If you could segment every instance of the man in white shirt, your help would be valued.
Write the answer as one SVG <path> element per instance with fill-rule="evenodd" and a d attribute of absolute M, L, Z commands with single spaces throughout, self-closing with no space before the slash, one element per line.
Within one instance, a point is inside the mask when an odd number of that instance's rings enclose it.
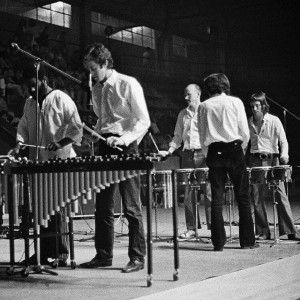
<path fill-rule="evenodd" d="M 205 156 L 202 151 L 199 137 L 198 114 L 198 108 L 200 104 L 201 88 L 196 84 L 189 84 L 185 89 L 184 94 L 184 98 L 188 105 L 185 109 L 181 110 L 178 116 L 172 141 L 170 142 L 168 151 L 160 151 L 160 154 L 164 155 L 170 155 L 183 144 L 183 151 L 188 164 L 188 168 L 206 168 Z M 196 233 L 196 223 L 198 228 L 201 228 L 198 215 L 196 212 L 195 194 L 189 184 L 186 187 L 184 200 L 186 225 L 188 230 L 179 236 L 183 239 L 194 237 Z M 207 228 L 210 229 L 211 223 L 211 194 L 210 183 L 202 184 L 202 186 L 204 197 L 205 210 L 207 223 Z M 183 161 L 182 168 L 185 168 Z"/>
<path fill-rule="evenodd" d="M 249 183 L 244 156 L 244 149 L 246 149 L 249 139 L 249 131 L 245 109 L 242 101 L 238 98 L 229 96 L 230 90 L 230 84 L 228 78 L 222 73 L 208 75 L 204 80 L 204 87 L 210 98 L 199 105 L 199 124 L 200 140 L 209 170 L 209 178 L 211 185 L 212 196 L 211 213 L 211 227 L 212 243 L 214 247 L 214 251 L 222 251 L 226 242 L 226 235 L 222 210 L 224 199 L 225 183 L 228 173 L 234 186 L 234 192 L 237 200 L 239 211 L 239 234 L 240 244 L 242 249 L 253 249 L 260 245 L 255 244 L 255 240 L 249 193 Z"/>
<path fill-rule="evenodd" d="M 77 156 L 72 146 L 73 143 L 80 144 L 82 137 L 82 131 L 81 120 L 76 106 L 73 100 L 65 93 L 59 90 L 51 88 L 48 83 L 48 78 L 44 68 L 40 68 L 38 82 L 36 79 L 36 70 L 33 64 L 24 67 L 23 76 L 24 81 L 31 95 L 26 101 L 23 114 L 17 129 L 17 144 L 14 149 L 10 150 L 9 154 L 14 155 L 19 154 L 20 149 L 24 143 L 34 145 L 46 147 L 44 148 L 38 148 L 38 153 L 36 153 L 36 148 L 29 147 L 29 159 L 34 161 L 37 159 L 40 161 L 45 161 L 55 157 L 65 159 Z M 61 211 L 57 212 L 52 216 L 47 228 L 41 227 L 41 234 L 54 233 L 58 232 L 64 235 L 58 235 L 58 266 L 66 266 L 68 255 L 67 225 L 64 216 L 65 208 L 61 208 Z M 54 237 L 42 237 L 40 240 L 41 249 L 40 254 L 41 264 L 48 264 L 48 258 L 57 259 L 56 254 L 56 238 Z M 37 260 L 36 255 L 30 256 L 30 264 L 36 264 Z M 36 86 L 38 86 L 38 99 L 36 99 Z M 36 128 L 38 123 L 38 137 Z"/>
<path fill-rule="evenodd" d="M 84 66 L 90 73 L 95 83 L 92 90 L 93 109 L 98 118 L 95 128 L 95 131 L 105 137 L 106 141 L 99 140 L 99 151 L 98 155 L 102 156 L 106 155 L 127 154 L 138 154 L 138 144 L 147 131 L 150 125 L 150 119 L 142 87 L 138 81 L 134 78 L 120 73 L 113 69 L 113 60 L 110 52 L 102 43 L 96 43 L 88 46 L 85 52 L 83 62 Z M 128 255 L 130 260 L 126 266 L 122 269 L 123 274 L 138 271 L 144 268 L 144 258 L 146 254 L 146 246 L 140 198 L 140 176 L 136 176 L 111 185 L 97 194 L 96 202 L 95 221 L 95 241 L 96 255 L 91 261 L 81 264 L 81 267 L 88 268 L 108 267 L 112 265 L 113 255 L 114 229 L 114 196 L 117 188 L 119 188 L 124 209 L 124 213 L 129 223 L 129 238 Z M 123 152 L 118 151 L 115 147 L 121 147 Z"/>
<path fill-rule="evenodd" d="M 282 124 L 279 118 L 273 115 L 269 114 L 269 105 L 266 100 L 266 95 L 262 92 L 251 95 L 250 102 L 252 115 L 248 120 L 250 132 L 250 137 L 251 145 L 249 159 L 249 167 L 279 166 L 280 164 L 287 165 L 289 158 L 288 152 L 289 148 L 285 132 Z M 287 235 L 288 239 L 293 240 L 300 240 L 300 236 L 294 224 L 293 216 L 288 198 L 285 189 L 284 182 L 279 181 L 275 194 L 276 198 L 278 215 L 279 235 Z M 251 193 L 254 206 L 256 235 L 258 235 L 258 240 L 263 240 L 270 239 L 270 231 L 265 201 L 268 196 L 268 189 L 267 184 L 252 184 Z"/>

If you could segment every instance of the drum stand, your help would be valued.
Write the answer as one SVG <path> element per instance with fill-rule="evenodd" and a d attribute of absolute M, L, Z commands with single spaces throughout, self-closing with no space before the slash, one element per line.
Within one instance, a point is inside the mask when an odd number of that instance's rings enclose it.
<path fill-rule="evenodd" d="M 161 189 L 160 187 L 154 187 L 152 188 L 152 192 L 154 195 L 154 200 L 153 204 L 155 217 L 155 236 L 153 240 L 153 242 L 165 241 L 169 241 L 171 239 L 169 238 L 163 239 L 162 237 L 158 236 L 158 209 L 157 211 L 158 203 L 158 199 L 159 193 Z"/>
<path fill-rule="evenodd" d="M 201 190 L 201 183 L 203 182 L 197 183 L 199 182 L 189 182 L 189 184 L 192 190 L 193 193 L 194 191 L 195 201 L 195 241 L 203 243 L 208 244 L 209 242 L 202 239 L 198 234 L 198 227 L 199 223 L 198 216 L 198 209 L 200 206 L 200 199 L 198 202 L 198 195 Z M 202 183 L 205 184 L 205 182 Z"/>
<path fill-rule="evenodd" d="M 274 231 L 274 240 L 270 247 L 272 247 L 278 243 L 279 243 L 280 240 L 278 235 L 277 234 L 277 225 L 278 221 L 277 208 L 278 202 L 276 202 L 276 198 L 275 195 L 278 188 L 279 181 L 272 181 L 272 182 L 268 184 L 270 189 L 272 190 L 273 210 Z"/>
<path fill-rule="evenodd" d="M 229 206 L 229 237 L 226 241 L 231 243 L 233 242 L 232 229 L 232 215 L 234 220 L 234 212 L 233 208 L 234 204 L 234 195 L 233 184 L 232 186 L 231 182 L 227 181 L 225 185 L 225 204 Z"/>

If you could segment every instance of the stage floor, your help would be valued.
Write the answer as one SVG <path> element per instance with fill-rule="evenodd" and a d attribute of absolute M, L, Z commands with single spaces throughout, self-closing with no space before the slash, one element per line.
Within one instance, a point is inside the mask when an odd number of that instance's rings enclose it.
<path fill-rule="evenodd" d="M 204 223 L 198 232 L 201 240 L 179 241 L 179 276 L 177 281 L 173 281 L 174 267 L 174 259 L 173 244 L 170 240 L 173 234 L 172 221 L 172 209 L 157 208 L 157 233 L 155 223 L 155 210 L 152 208 L 153 218 L 152 230 L 154 239 L 153 248 L 153 283 L 151 287 L 147 287 L 147 264 L 144 270 L 129 274 L 122 274 L 121 269 L 128 263 L 127 249 L 128 241 L 126 220 L 116 218 L 116 232 L 113 267 L 88 270 L 79 268 L 79 264 L 93 258 L 95 254 L 93 238 L 94 232 L 94 219 L 90 218 L 74 220 L 75 253 L 76 268 L 65 267 L 55 269 L 57 276 L 46 274 L 30 274 L 26 279 L 18 274 L 7 276 L 3 265 L 0 271 L 0 299 L 80 299 L 196 299 L 300 299 L 300 246 L 299 242 L 288 241 L 284 235 L 279 242 L 273 245 L 273 240 L 261 242 L 259 249 L 245 250 L 240 249 L 238 237 L 238 226 L 227 224 L 226 229 L 228 240 L 223 252 L 214 252 L 210 240 L 210 232 Z M 1 262 L 9 262 L 9 240 L 5 238 L 5 230 L 0 240 Z M 178 210 L 178 231 L 180 235 L 185 230 L 184 209 L 181 204 Z M 24 257 L 24 242 L 16 239 L 16 261 L 22 261 Z M 300 213 L 300 201 L 291 202 L 295 222 L 299 227 Z M 234 210 L 232 222 L 238 221 L 236 208 Z M 228 210 L 224 206 L 224 217 L 228 222 Z M 272 205 L 269 209 L 270 222 L 272 222 Z M 201 221 L 206 221 L 203 213 Z M 34 251 L 32 243 L 30 250 Z M 142 212 L 146 215 L 145 207 Z"/>

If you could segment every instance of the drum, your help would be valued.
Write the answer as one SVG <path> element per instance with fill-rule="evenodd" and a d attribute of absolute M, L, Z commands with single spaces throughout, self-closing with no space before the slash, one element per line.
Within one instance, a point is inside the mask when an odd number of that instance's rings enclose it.
<path fill-rule="evenodd" d="M 170 186 L 171 178 L 172 171 L 168 170 L 163 170 L 161 171 L 152 171 L 152 186 L 154 190 L 164 190 Z"/>
<path fill-rule="evenodd" d="M 209 181 L 208 180 L 209 168 L 196 168 L 194 171 L 193 175 L 194 177 L 194 184 L 195 182 L 199 184 L 204 184 Z"/>
<path fill-rule="evenodd" d="M 252 184 L 265 184 L 268 182 L 269 178 L 269 174 L 272 167 L 268 166 L 264 166 L 262 167 L 253 167 L 250 169 L 250 173 L 249 177 L 251 185 Z"/>
<path fill-rule="evenodd" d="M 156 190 L 162 190 L 167 186 L 169 181 L 171 180 L 171 176 L 172 172 L 169 170 L 166 170 L 162 171 L 151 171 L 152 179 L 152 188 Z M 145 189 L 148 185 L 147 180 L 147 174 L 143 173 L 145 174 L 141 174 L 140 179 L 141 177 L 141 187 L 145 187 Z"/>
<path fill-rule="evenodd" d="M 191 175 L 194 171 L 196 169 L 190 168 L 188 169 L 180 169 L 176 170 L 177 176 L 177 184 L 180 186 L 185 186 L 190 184 L 190 179 Z"/>
<path fill-rule="evenodd" d="M 277 182 L 290 182 L 292 181 L 291 177 L 292 171 L 292 166 L 286 165 L 278 165 L 280 166 L 276 166 L 272 167 L 270 174 L 270 180 L 274 180 Z"/>

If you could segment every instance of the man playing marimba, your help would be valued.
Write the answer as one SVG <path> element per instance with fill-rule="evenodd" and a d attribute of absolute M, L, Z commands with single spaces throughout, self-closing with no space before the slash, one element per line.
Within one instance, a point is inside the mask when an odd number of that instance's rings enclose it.
<path fill-rule="evenodd" d="M 45 69 L 41 67 L 38 73 L 38 82 L 36 79 L 36 70 L 33 64 L 24 68 L 23 74 L 23 78 L 31 95 L 25 103 L 23 115 L 18 125 L 16 138 L 17 144 L 15 148 L 10 150 L 9 154 L 14 155 L 18 154 L 23 144 L 38 146 L 38 155 L 35 147 L 29 147 L 29 159 L 33 161 L 37 159 L 41 161 L 45 161 L 51 158 L 56 157 L 64 159 L 71 157 L 75 157 L 76 153 L 72 147 L 72 143 L 80 143 L 82 136 L 81 120 L 74 102 L 67 94 L 59 90 L 51 88 L 48 84 L 48 78 L 46 74 Z M 48 258 L 56 259 L 56 247 L 55 237 L 40 238 L 41 258 L 41 264 L 48 264 Z M 65 234 L 67 229 L 61 212 L 56 212 L 55 216 L 51 216 L 51 220 L 48 224 L 48 228 L 41 227 L 41 234 L 58 232 L 59 233 Z M 64 235 L 58 237 L 58 266 L 65 266 L 68 256 L 68 241 L 66 236 Z M 30 264 L 34 265 L 38 261 L 34 254 L 30 259 Z M 38 87 L 38 105 L 36 98 L 36 84 Z M 37 138 L 36 123 L 38 126 L 39 135 Z M 36 109 L 38 109 L 38 117 L 36 114 Z M 57 231 L 55 224 L 57 221 Z"/>

